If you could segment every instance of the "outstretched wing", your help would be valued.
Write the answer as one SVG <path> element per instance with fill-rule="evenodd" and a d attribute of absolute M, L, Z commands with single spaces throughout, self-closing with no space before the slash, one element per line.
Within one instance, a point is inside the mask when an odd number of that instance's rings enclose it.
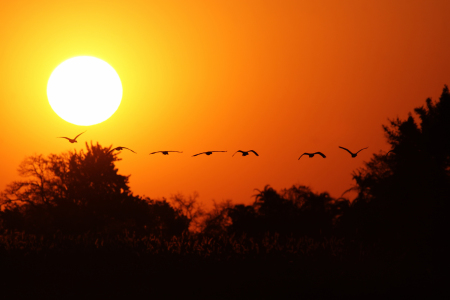
<path fill-rule="evenodd" d="M 346 150 L 348 152 L 353 155 L 353 153 L 349 150 L 346 148 L 339 146 L 339 148 Z"/>
<path fill-rule="evenodd" d="M 298 160 L 304 155 L 308 153 L 304 153 L 298 158 Z"/>
<path fill-rule="evenodd" d="M 67 137 L 56 137 L 59 138 L 64 138 L 70 141 L 71 139 Z"/>
<path fill-rule="evenodd" d="M 77 135 L 74 139 L 75 140 L 82 134 L 86 132 L 87 131 L 83 132 Z"/>
<path fill-rule="evenodd" d="M 183 153 L 183 151 L 164 151 L 167 152 L 174 152 Z"/>
<path fill-rule="evenodd" d="M 208 151 L 211 152 L 228 152 L 226 151 Z"/>
<path fill-rule="evenodd" d="M 155 151 L 157 152 L 153 152 L 149 154 L 149 155 L 161 152 L 163 151 Z"/>
<path fill-rule="evenodd" d="M 319 152 L 315 152 L 314 154 L 317 154 L 323 157 L 323 158 L 327 158 L 326 157 L 323 153 Z"/>
<path fill-rule="evenodd" d="M 256 156 L 260 156 L 253 150 L 250 150 L 247 152 L 253 152 Z"/>
<path fill-rule="evenodd" d="M 357 152 L 356 153 L 356 154 L 363 150 L 368 148 L 369 147 L 364 147 L 366 148 L 361 149 Z"/>
<path fill-rule="evenodd" d="M 201 152 L 203 153 L 198 153 L 192 156 L 192 157 L 197 156 L 201 154 L 207 153 L 205 152 Z"/>
<path fill-rule="evenodd" d="M 132 150 L 126 147 L 120 147 L 126 149 L 133 152 L 133 153 L 137 153 Z"/>
<path fill-rule="evenodd" d="M 117 146 L 116 148 L 114 148 L 109 151 L 108 150 L 108 154 L 112 152 L 118 148 Z"/>
<path fill-rule="evenodd" d="M 235 152 L 232 156 L 233 157 L 236 153 L 240 152 L 243 153 L 243 151 L 241 150 L 239 150 Z"/>

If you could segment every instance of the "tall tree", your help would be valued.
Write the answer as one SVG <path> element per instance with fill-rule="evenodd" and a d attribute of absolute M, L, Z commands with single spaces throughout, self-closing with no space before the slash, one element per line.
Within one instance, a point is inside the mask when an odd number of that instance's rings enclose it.
<path fill-rule="evenodd" d="M 385 154 L 375 154 L 371 160 L 353 174 L 356 184 L 355 188 L 358 192 L 358 196 L 352 204 L 349 213 L 344 215 L 342 225 L 345 232 L 350 232 L 354 228 L 354 233 L 359 230 L 359 235 L 366 238 L 383 240 L 388 245 L 395 245 L 402 249 L 415 254 L 422 253 L 429 255 L 441 246 L 442 237 L 448 224 L 447 217 L 450 194 L 450 99 L 449 88 L 445 86 L 439 99 L 435 104 L 429 97 L 426 101 L 426 105 L 415 109 L 419 124 L 411 115 L 405 120 L 398 119 L 391 121 L 388 126 L 383 126 L 386 135 L 387 141 L 391 146 L 391 153 Z"/>

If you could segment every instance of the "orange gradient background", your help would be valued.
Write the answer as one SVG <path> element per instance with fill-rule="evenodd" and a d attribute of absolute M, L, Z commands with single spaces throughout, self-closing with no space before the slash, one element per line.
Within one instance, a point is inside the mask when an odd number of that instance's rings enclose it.
<path fill-rule="evenodd" d="M 3 1 L 0 13 L 0 122 L 1 128 L 0 189 L 18 178 L 17 167 L 25 157 L 35 154 L 56 154 L 75 149 L 85 149 L 85 141 L 103 144 L 132 148 L 137 154 L 125 150 L 119 155 L 123 160 L 117 163 L 120 174 L 130 175 L 130 187 L 135 194 L 158 199 L 180 192 L 188 196 L 197 190 L 201 199 L 208 207 L 212 202 L 230 199 L 235 203 L 251 203 L 255 188 L 262 189 L 267 183 L 276 189 L 288 188 L 294 184 L 304 184 L 319 192 L 327 191 L 337 198 L 353 184 L 351 174 L 374 154 L 389 150 L 381 126 L 397 116 L 403 119 L 416 107 L 424 104 L 427 97 L 438 99 L 444 84 L 450 84 L 450 1 L 184 1 L 91 1 Z M 87 127 L 67 123 L 54 113 L 47 100 L 46 87 L 51 72 L 65 59 L 84 55 L 97 57 L 109 63 L 119 73 L 123 86 L 122 104 L 114 115 L 103 123 Z M 302 152 L 324 151 L 328 158 L 319 157 L 298 159 Z M 261 156 L 230 156 L 238 149 L 244 150 L 255 149 Z M 369 146 L 354 159 L 337 146 L 357 150 Z M 71 144 L 57 136 L 73 137 L 87 129 L 76 144 Z M 181 150 L 183 154 L 147 155 L 158 150 Z M 208 150 L 228 150 L 209 156 L 190 156 Z"/>

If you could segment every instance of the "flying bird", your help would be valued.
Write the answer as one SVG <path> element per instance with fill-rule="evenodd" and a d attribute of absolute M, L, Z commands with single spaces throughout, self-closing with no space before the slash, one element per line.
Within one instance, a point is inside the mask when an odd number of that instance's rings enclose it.
<path fill-rule="evenodd" d="M 202 154 L 210 155 L 214 152 L 228 152 L 226 151 L 206 151 L 208 152 L 204 152 L 193 155 L 192 157 Z"/>
<path fill-rule="evenodd" d="M 70 143 L 77 143 L 77 140 L 76 139 L 82 134 L 86 132 L 87 131 L 83 132 L 79 134 L 73 139 L 71 139 L 67 137 L 56 137 L 59 138 L 63 138 L 67 139 Z"/>
<path fill-rule="evenodd" d="M 311 153 L 306 153 L 306 152 L 302 154 L 298 159 L 299 160 L 303 155 L 307 155 L 311 158 L 316 154 L 317 154 L 323 157 L 323 158 L 327 158 L 326 157 L 323 153 L 319 152 Z"/>
<path fill-rule="evenodd" d="M 133 153 L 137 153 L 132 150 L 128 148 L 119 146 L 119 147 L 114 148 L 109 151 L 108 154 L 115 150 L 122 151 L 120 150 L 126 149 L 132 151 Z"/>
<path fill-rule="evenodd" d="M 363 150 L 369 148 L 367 147 L 366 147 L 362 149 L 361 149 L 355 153 L 353 153 L 349 150 L 343 147 L 339 146 L 339 148 L 343 149 L 350 153 L 353 159 L 354 158 L 355 158 L 359 152 Z"/>
<path fill-rule="evenodd" d="M 253 150 L 251 150 L 245 151 L 239 150 L 235 152 L 232 156 L 234 156 L 236 153 L 241 152 L 242 154 L 242 156 L 246 156 L 250 154 L 248 153 L 251 152 L 255 154 L 256 156 L 260 156 Z"/>
<path fill-rule="evenodd" d="M 150 153 L 150 155 L 153 154 L 161 152 L 163 155 L 168 155 L 169 152 L 173 152 L 184 153 L 181 151 L 158 151 Z"/>

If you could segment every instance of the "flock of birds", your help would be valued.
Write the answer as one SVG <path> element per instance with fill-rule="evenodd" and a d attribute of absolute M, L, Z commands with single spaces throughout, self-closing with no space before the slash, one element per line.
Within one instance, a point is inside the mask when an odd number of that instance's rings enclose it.
<path fill-rule="evenodd" d="M 316 154 L 322 156 L 320 157 L 326 158 L 326 156 L 321 152 L 308 153 L 304 152 L 298 159 L 299 161 L 302 156 L 307 155 L 311 158 L 315 156 Z M 231 156 L 234 156 L 237 152 L 242 153 L 242 156 L 247 156 L 250 152 L 257 156 L 259 156 L 257 152 L 253 150 L 244 151 L 242 150 L 238 150 Z M 358 151 L 355 153 L 352 152 L 348 149 L 340 146 L 338 147 L 349 152 L 352 158 L 355 158 L 359 152 L 363 150 L 369 148 L 367 147 L 363 148 Z M 84 131 L 76 136 L 76 137 L 72 139 L 67 137 L 57 137 L 66 139 L 71 143 L 77 143 L 77 138 L 82 134 L 86 132 L 87 131 Z M 119 151 L 126 149 L 134 153 L 136 153 L 136 152 L 126 147 L 120 146 L 112 149 L 107 153 L 110 153 L 116 150 Z M 209 156 L 210 155 L 214 152 L 228 152 L 226 151 L 205 151 L 207 152 L 203 152 L 192 155 L 192 157 L 198 156 L 199 155 L 204 154 Z M 170 152 L 183 153 L 182 151 L 156 151 L 149 154 L 163 153 L 162 154 L 167 156 Z"/>

